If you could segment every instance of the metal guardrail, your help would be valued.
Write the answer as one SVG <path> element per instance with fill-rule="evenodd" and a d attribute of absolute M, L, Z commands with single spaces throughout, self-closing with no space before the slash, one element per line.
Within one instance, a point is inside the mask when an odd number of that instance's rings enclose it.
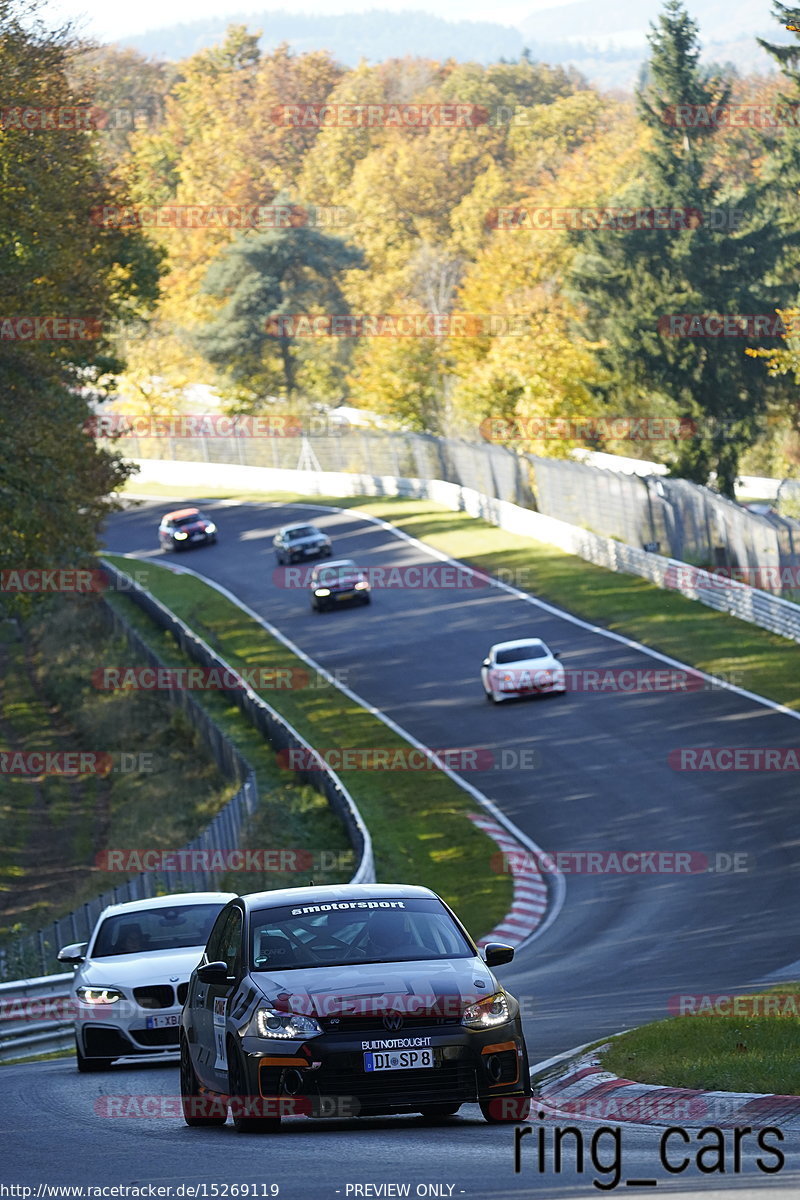
<path fill-rule="evenodd" d="M 143 469 L 144 483 L 161 480 L 162 470 L 165 482 L 178 482 L 188 488 L 204 485 L 246 487 L 266 491 L 291 491 L 311 496 L 398 496 L 430 499 L 452 510 L 465 512 L 502 528 L 559 548 L 610 570 L 642 576 L 658 586 L 679 591 L 687 597 L 792 640 L 800 641 L 800 606 L 794 602 L 720 574 L 616 540 L 466 486 L 440 479 L 304 470 L 237 467 L 223 464 L 145 459 L 137 463 Z"/>
<path fill-rule="evenodd" d="M 335 771 L 314 756 L 314 748 L 291 724 L 248 685 L 240 674 L 193 630 L 153 596 L 105 559 L 100 562 L 114 581 L 159 627 L 172 633 L 183 652 L 204 668 L 218 670 L 221 679 L 232 678 L 233 687 L 221 686 L 219 690 L 230 702 L 239 706 L 253 724 L 276 751 L 301 748 L 305 751 L 304 760 L 311 765 L 295 770 L 295 775 L 326 797 L 331 807 L 345 825 L 351 843 L 358 857 L 358 866 L 350 883 L 374 882 L 375 876 L 371 837 L 355 802 Z"/>
<path fill-rule="evenodd" d="M 70 1014 L 72 999 L 69 985 L 73 977 L 73 971 L 64 974 L 0 983 L 0 1062 L 69 1048 L 74 1044 L 73 1019 Z"/>
<path fill-rule="evenodd" d="M 56 957 L 59 947 L 65 944 L 87 940 L 102 911 L 109 905 L 148 898 L 171 891 L 202 890 L 217 890 L 212 872 L 201 869 L 140 873 L 94 897 L 62 918 L 35 932 L 24 934 L 8 942 L 0 953 L 0 977 L 7 979 L 13 972 L 39 970 L 44 976 L 48 970 L 59 970 Z M 240 783 L 239 788 L 206 828 L 180 850 L 210 850 L 222 845 L 237 847 L 244 827 L 260 802 L 256 774 L 252 767 L 201 706 L 185 692 L 173 689 L 170 693 L 171 702 L 180 705 L 210 748 L 217 764 L 225 776 Z M 112 605 L 105 603 L 105 611 L 115 631 L 123 634 L 135 653 L 156 669 L 165 667 L 160 657 Z"/>
<path fill-rule="evenodd" d="M 719 574 L 590 532 L 554 518 L 473 493 L 466 497 L 467 489 L 459 489 L 459 506 L 476 515 L 481 515 L 502 527 L 558 547 L 612 571 L 638 575 L 663 588 L 677 591 L 689 598 L 800 643 L 800 605 Z M 452 485 L 440 485 L 430 489 L 431 498 L 442 500 L 444 490 Z"/>
<path fill-rule="evenodd" d="M 220 689 L 232 702 L 237 703 L 275 749 L 303 748 L 305 761 L 319 764 L 295 771 L 296 775 L 326 796 L 332 808 L 343 821 L 359 861 L 351 883 L 370 883 L 376 878 L 370 834 L 352 797 L 334 771 L 314 756 L 313 747 L 284 718 L 246 684 L 240 675 L 170 610 L 106 560 L 100 560 L 117 588 L 131 597 L 160 627 L 173 633 L 183 650 L 195 661 L 232 679 L 233 687 Z M 203 890 L 211 886 L 211 872 L 202 869 L 195 871 L 144 873 L 100 896 L 41 932 L 27 936 L 34 954 L 46 970 L 48 957 L 53 957 L 61 944 L 87 940 L 101 911 L 110 904 L 154 896 L 161 882 L 171 889 Z M 170 694 L 185 708 L 231 771 L 248 772 L 242 787 L 201 834 L 182 849 L 212 850 L 221 847 L 237 847 L 246 821 L 259 803 L 255 772 L 208 715 L 185 691 L 175 690 Z M 56 975 L 0 983 L 0 1059 L 39 1053 L 71 1044 L 71 1020 L 42 1019 L 31 1032 L 31 1018 L 19 1028 L 10 1015 L 6 1024 L 4 1012 L 14 1013 L 10 1002 L 33 996 L 48 996 L 66 1001 L 63 992 L 49 990 L 73 976 Z M 116 610 L 111 609 L 116 627 L 124 633 L 133 647 L 154 667 L 165 666 L 152 649 Z M 26 961 L 22 948 L 11 961 Z"/>
<path fill-rule="evenodd" d="M 661 475 L 645 478 L 566 459 L 534 456 L 493 441 L 331 426 L 323 415 L 296 422 L 309 430 L 305 436 L 291 424 L 285 436 L 249 437 L 246 417 L 238 436 L 173 436 L 157 434 L 135 436 L 136 427 L 147 430 L 148 418 L 132 423 L 130 432 L 113 445 L 132 459 L 208 463 L 208 482 L 214 478 L 214 467 L 226 464 L 283 471 L 311 467 L 318 472 L 449 482 L 492 498 L 517 504 L 640 547 L 656 543 L 666 557 L 715 567 L 738 568 L 778 567 L 800 573 L 800 523 L 774 513 L 760 516 L 697 483 Z M 541 423 L 551 431 L 541 436 L 559 439 L 568 436 L 555 420 Z M 787 502 L 780 511 L 790 514 L 789 487 L 780 489 Z M 761 586 L 780 595 L 781 588 L 768 582 Z M 513 422 L 499 421 L 501 429 L 511 430 Z M 279 430 L 282 417 L 274 417 Z"/>

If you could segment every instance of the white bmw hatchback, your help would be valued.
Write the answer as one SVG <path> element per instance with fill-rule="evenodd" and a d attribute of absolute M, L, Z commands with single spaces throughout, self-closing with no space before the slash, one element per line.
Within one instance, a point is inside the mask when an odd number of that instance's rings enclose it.
<path fill-rule="evenodd" d="M 487 700 L 496 704 L 511 698 L 550 692 L 563 694 L 566 689 L 564 668 L 559 661 L 560 653 L 551 651 L 544 641 L 536 637 L 499 643 L 492 646 L 481 667 L 481 679 Z"/>
<path fill-rule="evenodd" d="M 171 895 L 109 906 L 101 913 L 89 942 L 67 946 L 58 953 L 59 961 L 77 966 L 72 986 L 76 1017 L 75 1030 L 78 1071 L 85 1072 L 105 1070 L 118 1058 L 141 1058 L 178 1053 L 180 1012 L 186 996 L 190 974 L 199 961 L 217 915 L 236 893 L 199 892 Z"/>

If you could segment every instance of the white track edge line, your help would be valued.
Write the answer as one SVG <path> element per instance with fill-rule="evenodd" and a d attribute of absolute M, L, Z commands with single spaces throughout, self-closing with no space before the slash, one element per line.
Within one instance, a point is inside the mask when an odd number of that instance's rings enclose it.
<path fill-rule="evenodd" d="M 242 601 L 226 587 L 184 565 L 155 563 L 159 568 L 191 575 L 201 580 L 229 600 L 355 703 L 380 720 L 390 729 L 436 762 L 439 769 L 470 795 L 510 833 L 540 860 L 545 852 L 521 830 L 485 795 L 445 764 L 440 762 L 432 750 L 399 725 L 391 718 L 337 679 L 274 626 Z M 530 935 L 518 944 L 517 951 L 539 936 L 553 923 L 563 907 L 566 893 L 566 887 L 563 874 L 552 872 L 552 903 L 545 918 Z M 135 561 L 140 561 L 135 554 L 120 553 L 107 548 L 102 552 Z"/>

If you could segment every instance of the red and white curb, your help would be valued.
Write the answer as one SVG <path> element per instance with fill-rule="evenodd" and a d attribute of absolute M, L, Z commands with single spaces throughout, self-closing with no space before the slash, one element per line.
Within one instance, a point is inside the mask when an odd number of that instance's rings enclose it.
<path fill-rule="evenodd" d="M 800 1129 L 800 1096 L 696 1090 L 644 1084 L 620 1078 L 602 1069 L 601 1052 L 608 1048 L 608 1043 L 580 1057 L 568 1060 L 559 1071 L 543 1072 L 533 1079 L 534 1092 L 530 1119 L 563 1118 L 664 1126 L 735 1128 L 745 1126 L 756 1128 L 774 1126 L 784 1129 Z"/>
<path fill-rule="evenodd" d="M 536 865 L 534 856 L 499 823 L 484 815 L 468 814 L 470 820 L 496 843 L 500 849 L 504 865 L 513 878 L 513 900 L 511 908 L 500 924 L 479 940 L 478 944 L 481 948 L 491 941 L 501 941 L 514 946 L 521 944 L 535 931 L 545 917 L 548 905 L 548 888 Z"/>

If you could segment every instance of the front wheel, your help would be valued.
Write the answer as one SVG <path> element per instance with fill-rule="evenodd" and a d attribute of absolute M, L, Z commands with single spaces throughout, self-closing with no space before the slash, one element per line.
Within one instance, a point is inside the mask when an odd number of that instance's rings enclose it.
<path fill-rule="evenodd" d="M 519 1123 L 528 1120 L 531 1104 L 531 1097 L 521 1095 L 505 1095 L 479 1101 L 480 1109 L 485 1120 L 492 1124 Z"/>
<path fill-rule="evenodd" d="M 218 1099 L 213 1099 L 202 1091 L 194 1070 L 186 1041 L 182 1037 L 180 1049 L 180 1085 L 182 1108 L 185 1123 L 191 1127 L 223 1126 L 227 1119 L 227 1106 L 223 1107 L 221 1112 L 216 1115 L 209 1115 L 210 1110 L 218 1106 L 222 1106 L 224 1102 Z"/>
<path fill-rule="evenodd" d="M 262 1115 L 251 1115 L 252 1110 L 265 1107 L 270 1103 L 278 1104 L 277 1098 L 271 1101 L 263 1099 L 259 1096 L 250 1096 L 241 1057 L 232 1040 L 228 1040 L 228 1066 L 230 1101 L 234 1127 L 241 1133 L 276 1132 L 280 1129 L 281 1120 L 280 1116 L 266 1117 Z"/>

